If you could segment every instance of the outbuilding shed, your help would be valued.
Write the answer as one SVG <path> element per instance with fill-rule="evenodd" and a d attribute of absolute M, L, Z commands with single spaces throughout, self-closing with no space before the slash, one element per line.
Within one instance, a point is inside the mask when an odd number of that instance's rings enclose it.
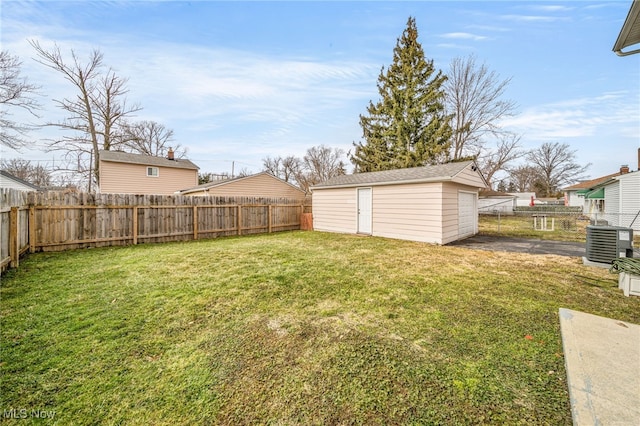
<path fill-rule="evenodd" d="M 361 234 L 441 244 L 445 244 L 471 236 L 478 232 L 478 190 L 489 187 L 473 161 L 466 161 L 438 165 L 338 176 L 311 188 L 313 203 L 313 222 L 315 230 L 332 232 Z"/>
<path fill-rule="evenodd" d="M 517 206 L 517 195 L 487 189 L 479 191 L 478 210 L 480 214 L 514 214 L 514 211 Z"/>

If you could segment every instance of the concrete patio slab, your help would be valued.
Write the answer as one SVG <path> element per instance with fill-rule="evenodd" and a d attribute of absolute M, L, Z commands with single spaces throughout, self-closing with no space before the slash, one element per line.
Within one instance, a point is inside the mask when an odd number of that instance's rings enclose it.
<path fill-rule="evenodd" d="M 559 314 L 572 413 L 574 425 L 640 425 L 640 325 L 628 323 L 568 309 L 560 308 Z"/>

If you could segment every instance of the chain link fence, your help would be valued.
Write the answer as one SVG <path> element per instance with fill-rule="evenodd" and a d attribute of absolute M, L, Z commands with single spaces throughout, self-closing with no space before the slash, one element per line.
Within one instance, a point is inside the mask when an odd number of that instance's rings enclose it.
<path fill-rule="evenodd" d="M 479 217 L 479 230 L 481 234 L 499 235 L 528 238 L 551 239 L 565 241 L 572 241 L 585 242 L 587 225 L 620 226 L 634 229 L 634 245 L 637 254 L 640 243 L 640 212 L 636 214 L 584 213 L 580 207 L 550 206 L 535 206 L 533 207 L 520 207 L 510 210 L 481 210 Z"/>

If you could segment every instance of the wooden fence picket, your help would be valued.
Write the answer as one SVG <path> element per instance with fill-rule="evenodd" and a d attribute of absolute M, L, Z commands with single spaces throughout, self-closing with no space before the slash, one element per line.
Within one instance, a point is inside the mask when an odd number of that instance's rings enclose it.
<path fill-rule="evenodd" d="M 59 251 L 80 248 L 191 240 L 232 235 L 242 235 L 300 229 L 301 216 L 310 206 L 297 199 L 201 196 L 197 197 L 111 194 L 94 194 L 67 192 L 13 193 L 18 191 L 2 189 L 0 193 L 0 227 L 2 231 L 0 240 L 1 270 L 18 265 L 20 255 L 26 251 Z"/>

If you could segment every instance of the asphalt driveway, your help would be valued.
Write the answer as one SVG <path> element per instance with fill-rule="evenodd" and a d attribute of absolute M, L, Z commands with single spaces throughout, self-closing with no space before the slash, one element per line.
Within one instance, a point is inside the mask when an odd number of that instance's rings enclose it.
<path fill-rule="evenodd" d="M 492 251 L 498 251 L 528 253 L 533 254 L 550 254 L 574 257 L 581 257 L 585 256 L 586 250 L 586 243 L 518 238 L 477 235 L 466 239 L 450 243 L 447 245 Z"/>

